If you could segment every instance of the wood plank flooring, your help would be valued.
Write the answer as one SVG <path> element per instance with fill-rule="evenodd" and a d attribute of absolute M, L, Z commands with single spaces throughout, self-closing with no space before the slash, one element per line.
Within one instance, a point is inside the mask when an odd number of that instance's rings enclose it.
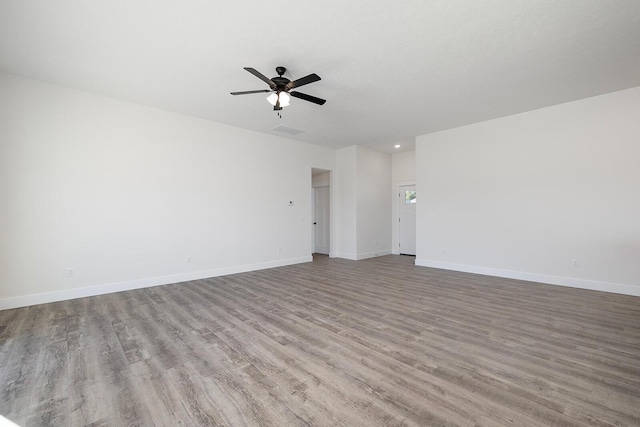
<path fill-rule="evenodd" d="M 640 426 L 640 298 L 461 273 L 413 266 L 413 257 L 388 256 L 355 262 L 319 256 L 311 263 L 10 310 L 0 311 L 0 414 L 23 426 L 122 426 L 126 425 L 191 426 Z"/>

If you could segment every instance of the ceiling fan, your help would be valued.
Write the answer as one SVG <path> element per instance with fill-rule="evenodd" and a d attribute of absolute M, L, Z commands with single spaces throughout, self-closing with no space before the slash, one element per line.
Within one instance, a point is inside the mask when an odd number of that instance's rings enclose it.
<path fill-rule="evenodd" d="M 241 95 L 259 93 L 272 93 L 266 98 L 274 107 L 274 111 L 278 111 L 289 104 L 291 96 L 320 105 L 324 104 L 326 100 L 318 98 L 314 96 L 290 90 L 298 87 L 321 80 L 319 76 L 314 73 L 293 81 L 292 81 L 282 75 L 287 71 L 285 67 L 279 66 L 275 68 L 278 76 L 270 79 L 253 68 L 249 67 L 244 67 L 244 69 L 254 75 L 268 84 L 270 89 L 235 92 L 231 92 L 232 95 Z"/>

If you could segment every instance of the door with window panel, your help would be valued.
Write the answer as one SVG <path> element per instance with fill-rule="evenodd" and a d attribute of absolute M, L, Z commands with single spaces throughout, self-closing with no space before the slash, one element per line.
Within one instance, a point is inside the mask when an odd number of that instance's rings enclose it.
<path fill-rule="evenodd" d="M 399 250 L 400 254 L 411 255 L 416 255 L 416 205 L 417 201 L 415 184 L 408 186 L 400 186 L 398 194 L 399 230 Z"/>

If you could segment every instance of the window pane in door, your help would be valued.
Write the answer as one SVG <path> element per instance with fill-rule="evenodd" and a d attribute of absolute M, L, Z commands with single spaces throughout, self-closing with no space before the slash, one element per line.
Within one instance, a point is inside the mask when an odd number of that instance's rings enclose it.
<path fill-rule="evenodd" d="M 405 203 L 408 204 L 412 204 L 416 203 L 416 190 L 406 190 L 405 193 Z"/>

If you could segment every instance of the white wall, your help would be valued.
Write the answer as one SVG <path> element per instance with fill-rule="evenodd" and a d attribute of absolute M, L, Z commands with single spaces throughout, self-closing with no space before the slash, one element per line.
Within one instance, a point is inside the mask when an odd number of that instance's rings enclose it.
<path fill-rule="evenodd" d="M 262 134 L 0 73 L 0 309 L 62 299 L 306 261 L 310 260 L 311 168 L 335 169 L 335 150 Z M 73 277 L 67 277 L 69 267 L 73 269 Z"/>
<path fill-rule="evenodd" d="M 399 239 L 398 186 L 405 185 L 416 184 L 416 167 L 415 150 L 392 154 L 392 177 L 391 200 L 391 209 L 392 253 L 399 254 Z M 418 199 L 421 196 L 417 194 Z"/>
<path fill-rule="evenodd" d="M 366 148 L 358 145 L 356 155 L 357 161 L 357 213 L 356 217 L 357 237 L 357 259 L 361 259 L 390 254 L 391 250 L 391 231 L 389 227 L 392 212 L 389 208 L 389 196 L 391 185 L 391 155 Z"/>
<path fill-rule="evenodd" d="M 352 146 L 336 151 L 335 191 L 336 199 L 333 205 L 337 211 L 337 232 L 339 240 L 335 252 L 338 257 L 354 260 L 362 259 L 391 253 L 391 232 L 389 226 L 391 214 L 388 197 L 391 185 L 391 156 L 383 153 L 360 146 Z"/>
<path fill-rule="evenodd" d="M 313 188 L 330 186 L 330 171 L 326 171 L 326 172 L 319 173 L 314 175 L 312 175 L 312 186 Z"/>
<path fill-rule="evenodd" d="M 640 296 L 640 87 L 418 137 L 416 145 L 417 185 L 421 201 L 417 207 L 417 264 L 631 294 Z"/>
<path fill-rule="evenodd" d="M 356 146 L 351 146 L 336 151 L 336 168 L 334 172 L 334 185 L 332 190 L 335 197 L 331 201 L 332 211 L 336 220 L 332 222 L 332 237 L 331 242 L 332 248 L 332 252 L 338 258 L 357 259 L 356 234 L 357 181 L 356 164 Z M 337 238 L 333 238 L 334 234 Z"/>

